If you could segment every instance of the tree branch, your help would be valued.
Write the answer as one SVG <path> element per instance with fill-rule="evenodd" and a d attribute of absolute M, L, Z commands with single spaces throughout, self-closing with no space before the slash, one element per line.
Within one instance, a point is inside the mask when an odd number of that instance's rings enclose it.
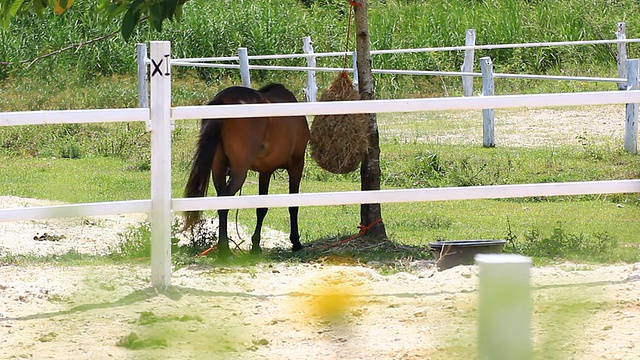
<path fill-rule="evenodd" d="M 0 62 L 0 65 L 4 66 L 13 65 L 18 65 L 28 63 L 28 68 L 36 62 L 45 58 L 53 56 L 61 53 L 75 48 L 77 52 L 81 47 L 112 37 L 120 32 L 117 30 L 102 36 L 80 43 L 71 45 L 61 49 L 39 56 L 32 59 L 23 60 L 16 62 Z"/>

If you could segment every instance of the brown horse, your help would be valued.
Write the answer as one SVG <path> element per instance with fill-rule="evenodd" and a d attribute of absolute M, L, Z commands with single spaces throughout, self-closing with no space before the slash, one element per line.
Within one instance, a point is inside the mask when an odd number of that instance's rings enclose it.
<path fill-rule="evenodd" d="M 289 193 L 298 193 L 305 159 L 305 150 L 310 136 L 307 122 L 305 116 L 290 116 L 288 117 L 265 117 L 230 119 L 203 119 L 201 123 L 200 136 L 193 159 L 189 178 L 185 188 L 185 197 L 202 197 L 206 195 L 211 175 L 218 196 L 233 196 L 240 190 L 250 169 L 259 173 L 259 194 L 267 194 L 271 176 L 278 169 L 285 169 L 289 176 Z M 226 88 L 217 94 L 207 105 L 268 103 L 281 102 L 297 102 L 295 96 L 281 84 L 270 84 L 258 90 L 237 86 Z M 231 255 L 228 242 L 227 225 L 228 209 L 218 209 L 219 222 L 218 255 L 223 258 Z M 290 239 L 294 251 L 302 250 L 298 227 L 298 207 L 289 207 L 291 232 Z M 253 235 L 251 254 L 261 254 L 260 241 L 262 224 L 268 208 L 256 208 L 257 222 Z M 200 211 L 185 212 L 185 227 L 190 228 L 200 220 Z"/>

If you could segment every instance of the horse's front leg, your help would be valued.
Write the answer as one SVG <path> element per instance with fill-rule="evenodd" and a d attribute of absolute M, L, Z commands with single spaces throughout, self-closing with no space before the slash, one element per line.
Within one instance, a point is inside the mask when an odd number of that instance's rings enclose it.
<path fill-rule="evenodd" d="M 263 225 L 263 221 L 268 211 L 268 208 L 256 208 L 256 219 L 257 217 L 256 226 L 254 232 L 252 236 L 252 247 L 250 253 L 254 255 L 258 255 L 262 253 L 262 250 L 260 246 L 261 234 L 261 229 Z M 268 194 L 268 190 L 272 173 L 259 173 L 259 194 L 264 195 Z"/>
<path fill-rule="evenodd" d="M 292 251 L 294 252 L 302 250 L 304 248 L 300 242 L 300 237 L 298 227 L 298 213 L 299 207 L 289 207 L 289 210 L 291 226 L 290 240 L 292 244 Z"/>
<path fill-rule="evenodd" d="M 304 248 L 300 242 L 300 238 L 298 226 L 298 215 L 299 207 L 289 207 L 290 221 L 290 240 L 292 244 L 292 251 L 294 252 L 302 250 Z M 288 170 L 289 176 L 289 194 L 295 194 L 299 193 L 300 183 L 301 181 L 304 161 L 303 158 L 297 166 L 293 167 Z"/>

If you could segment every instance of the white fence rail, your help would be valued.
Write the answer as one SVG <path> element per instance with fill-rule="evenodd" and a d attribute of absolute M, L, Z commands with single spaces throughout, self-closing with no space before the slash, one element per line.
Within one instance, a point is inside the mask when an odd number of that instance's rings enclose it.
<path fill-rule="evenodd" d="M 633 103 L 640 102 L 640 90 L 581 93 L 445 98 L 315 103 L 171 107 L 171 85 L 170 42 L 151 42 L 151 109 L 86 110 L 0 113 L 0 126 L 90 122 L 98 121 L 95 114 L 100 114 L 100 121 L 150 121 L 152 162 L 151 167 L 151 200 L 143 200 L 22 208 L 0 209 L 0 221 L 10 221 L 141 212 L 150 213 L 152 232 L 151 282 L 153 286 L 164 288 L 171 284 L 170 228 L 173 212 L 200 209 L 306 206 L 448 200 L 611 193 L 640 193 L 640 179 L 612 181 L 484 186 L 473 187 L 339 192 L 208 198 L 171 199 L 171 122 L 181 119 L 289 115 L 305 115 L 372 112 L 429 111 L 460 109 L 473 109 Z"/>
<path fill-rule="evenodd" d="M 616 82 L 620 84 L 620 89 L 624 89 L 626 80 L 626 44 L 640 42 L 640 39 L 627 39 L 625 23 L 619 22 L 616 29 L 616 39 L 606 40 L 592 40 L 502 44 L 475 45 L 476 34 L 475 29 L 466 29 L 465 46 L 453 46 L 422 48 L 371 50 L 372 55 L 402 54 L 415 53 L 453 51 L 465 51 L 464 61 L 460 72 L 427 71 L 415 70 L 387 69 L 372 69 L 373 73 L 384 74 L 461 76 L 463 80 L 463 90 L 464 96 L 472 96 L 473 84 L 469 82 L 469 78 L 483 76 L 479 73 L 473 73 L 475 61 L 475 50 L 488 50 L 545 47 L 580 46 L 616 44 L 617 50 L 618 78 L 555 76 L 516 74 L 496 74 L 495 77 L 512 78 L 581 81 Z M 315 67 L 316 58 L 326 57 L 355 56 L 355 52 L 331 52 L 315 53 L 312 44 L 311 37 L 304 37 L 302 48 L 304 53 L 294 54 L 248 55 L 248 48 L 238 48 L 238 56 L 187 58 L 172 59 L 172 65 L 185 66 L 240 69 L 242 82 L 246 86 L 251 86 L 249 70 L 307 71 L 310 77 L 315 75 L 315 71 L 338 72 L 347 70 L 357 74 L 355 60 L 352 68 L 337 68 Z M 295 59 L 294 58 L 307 59 L 307 66 L 284 66 L 250 65 L 249 61 L 256 60 Z M 150 61 L 144 55 L 146 51 L 146 44 L 138 44 L 138 65 L 140 70 L 142 64 Z M 304 90 L 308 97 L 315 96 L 316 88 L 309 86 Z M 139 78 L 145 78 L 145 72 L 139 72 Z M 237 62 L 237 64 L 231 64 L 226 62 Z M 147 91 L 140 87 L 141 92 Z"/>
<path fill-rule="evenodd" d="M 149 109 L 137 108 L 139 109 L 108 109 L 74 110 L 44 111 L 18 112 L 6 112 L 0 113 L 0 126 L 23 125 L 38 125 L 74 123 L 122 122 L 149 121 Z"/>
<path fill-rule="evenodd" d="M 473 77 L 482 77 L 482 96 L 490 96 L 494 94 L 494 78 L 500 78 L 617 83 L 619 90 L 630 89 L 638 89 L 638 64 L 627 60 L 626 44 L 640 42 L 640 39 L 627 39 L 625 23 L 619 22 L 615 31 L 616 39 L 608 40 L 596 40 L 502 44 L 475 45 L 476 36 L 475 29 L 466 29 L 465 46 L 456 46 L 425 48 L 377 50 L 370 51 L 374 55 L 450 51 L 464 51 L 464 61 L 459 72 L 443 71 L 386 69 L 372 69 L 373 74 L 385 74 L 431 76 L 459 76 L 462 80 L 463 96 L 473 96 Z M 481 73 L 473 72 L 475 60 L 475 50 L 597 45 L 617 44 L 617 78 L 577 76 L 518 74 L 494 73 L 490 58 L 479 59 Z M 355 52 L 336 52 L 314 53 L 311 37 L 303 37 L 303 54 L 248 55 L 248 48 L 238 48 L 238 56 L 171 59 L 171 65 L 178 66 L 209 67 L 239 69 L 243 86 L 251 87 L 250 70 L 295 71 L 307 71 L 307 86 L 303 89 L 308 102 L 315 102 L 317 97 L 316 71 L 331 72 L 352 71 L 354 87 L 358 83 Z M 638 104 L 628 103 L 626 107 L 624 149 L 637 155 Z M 145 107 L 148 102 L 148 89 L 146 64 L 151 62 L 146 56 L 146 44 L 137 44 L 138 62 L 138 83 L 140 107 Z M 493 108 L 483 110 L 483 146 L 492 147 L 496 145 L 494 126 L 495 122 Z M 318 57 L 353 56 L 353 68 L 340 68 L 318 67 L 316 61 Z M 251 65 L 249 60 L 289 59 L 304 58 L 308 66 L 285 66 Z M 227 62 L 239 62 L 234 64 Z"/>
<path fill-rule="evenodd" d="M 504 185 L 437 188 L 385 190 L 371 191 L 356 191 L 321 193 L 289 194 L 256 195 L 236 197 L 231 201 L 224 197 L 191 198 L 173 199 L 173 210 L 180 211 L 187 211 L 203 209 L 238 208 L 308 206 L 319 206 L 382 203 L 397 203 L 435 201 L 468 200 L 530 197 L 537 196 L 548 196 L 571 195 L 625 193 L 632 193 L 640 191 L 640 180 L 619 180 L 615 181 L 606 181 Z"/>

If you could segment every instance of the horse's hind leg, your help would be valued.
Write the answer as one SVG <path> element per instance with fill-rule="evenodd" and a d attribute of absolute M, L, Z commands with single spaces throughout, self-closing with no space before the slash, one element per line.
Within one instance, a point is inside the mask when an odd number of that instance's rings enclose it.
<path fill-rule="evenodd" d="M 262 250 L 260 246 L 261 234 L 261 230 L 263 223 L 263 221 L 268 211 L 268 208 L 256 208 L 256 219 L 257 217 L 256 226 L 254 232 L 252 236 L 252 247 L 250 253 L 256 255 L 261 254 Z M 268 194 L 268 190 L 272 173 L 259 173 L 259 194 L 264 195 Z"/>
<path fill-rule="evenodd" d="M 226 182 L 226 171 L 214 171 L 214 183 L 218 196 L 234 196 L 239 190 L 246 179 L 247 171 L 246 169 L 244 170 L 237 171 L 232 170 L 229 175 L 229 180 Z M 226 259 L 232 255 L 229 246 L 229 240 L 227 227 L 228 223 L 228 209 L 219 209 L 218 212 L 219 221 L 218 242 L 218 256 L 222 259 Z"/>
<path fill-rule="evenodd" d="M 300 242 L 300 238 L 298 226 L 298 215 L 299 207 L 289 207 L 290 221 L 290 240 L 292 244 L 292 251 L 296 252 L 304 248 Z M 289 193 L 292 194 L 299 193 L 300 184 L 301 180 L 304 162 L 303 163 L 303 159 L 299 164 L 288 169 L 289 179 Z"/>
<path fill-rule="evenodd" d="M 231 252 L 229 246 L 229 240 L 227 228 L 228 218 L 228 209 L 222 209 L 218 211 L 219 224 L 218 239 L 218 244 L 217 249 L 219 258 L 223 259 L 231 256 Z"/>

